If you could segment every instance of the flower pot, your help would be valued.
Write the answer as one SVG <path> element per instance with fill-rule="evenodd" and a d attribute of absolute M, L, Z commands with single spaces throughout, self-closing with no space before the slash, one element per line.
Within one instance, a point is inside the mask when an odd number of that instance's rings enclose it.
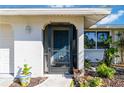
<path fill-rule="evenodd" d="M 31 78 L 31 73 L 27 74 L 29 75 L 23 75 L 23 74 L 19 76 L 19 81 L 20 79 L 21 86 L 25 87 L 29 85 Z"/>

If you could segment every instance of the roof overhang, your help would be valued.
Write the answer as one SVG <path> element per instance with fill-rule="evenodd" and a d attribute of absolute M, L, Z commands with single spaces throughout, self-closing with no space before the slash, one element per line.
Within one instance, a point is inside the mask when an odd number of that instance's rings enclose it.
<path fill-rule="evenodd" d="M 91 30 L 97 30 L 95 29 L 99 30 L 97 29 L 101 30 L 100 29 L 104 30 L 108 29 L 106 30 L 122 30 L 120 29 L 124 30 L 124 25 L 122 24 L 105 24 L 103 25 L 94 25 L 88 29 Z"/>
<path fill-rule="evenodd" d="M 13 16 L 14 15 L 77 15 L 84 16 L 85 20 L 85 28 L 88 28 L 93 25 L 104 17 L 111 13 L 111 9 L 109 8 L 60 8 L 56 9 L 58 8 L 53 9 L 55 8 L 50 8 L 44 9 L 40 8 L 32 9 L 33 8 L 29 9 L 25 8 L 27 9 L 22 9 L 18 8 L 20 9 L 0 9 L 0 16 L 9 15 Z"/>

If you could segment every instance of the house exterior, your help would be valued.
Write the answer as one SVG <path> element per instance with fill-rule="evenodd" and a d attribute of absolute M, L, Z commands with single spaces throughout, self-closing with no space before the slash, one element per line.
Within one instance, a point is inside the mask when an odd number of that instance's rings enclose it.
<path fill-rule="evenodd" d="M 87 29 L 106 16 L 111 13 L 111 9 L 107 8 L 50 8 L 45 9 L 39 8 L 31 8 L 15 9 L 17 8 L 11 9 L 2 9 L 4 8 L 0 9 L 0 74 L 12 74 L 16 75 L 18 71 L 18 66 L 23 66 L 23 64 L 27 64 L 32 67 L 31 72 L 32 72 L 32 76 L 42 76 L 46 74 L 57 74 L 72 73 L 72 68 L 77 68 L 83 71 L 84 65 L 84 53 L 90 53 L 85 50 L 84 45 L 84 33 L 85 29 Z"/>

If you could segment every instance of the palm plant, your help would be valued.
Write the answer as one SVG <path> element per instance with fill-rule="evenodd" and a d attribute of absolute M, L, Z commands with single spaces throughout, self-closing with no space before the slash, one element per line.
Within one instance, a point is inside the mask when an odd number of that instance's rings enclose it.
<path fill-rule="evenodd" d="M 118 57 L 117 52 L 118 54 L 118 50 L 115 45 L 118 43 L 113 41 L 112 40 L 112 36 L 108 36 L 107 40 L 104 39 L 104 36 L 101 36 L 101 38 L 104 42 L 104 44 L 109 45 L 109 48 L 106 48 L 104 52 L 104 57 L 103 61 L 106 65 L 110 67 L 112 63 L 113 58 Z"/>

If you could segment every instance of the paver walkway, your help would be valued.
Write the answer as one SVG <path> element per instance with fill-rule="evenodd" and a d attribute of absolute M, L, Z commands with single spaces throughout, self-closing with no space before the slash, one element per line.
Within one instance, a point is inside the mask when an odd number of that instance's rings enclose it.
<path fill-rule="evenodd" d="M 35 87 L 69 87 L 71 79 L 71 76 L 65 76 L 67 77 L 60 75 L 55 75 L 51 76 L 48 76 L 48 79 L 42 83 Z"/>

